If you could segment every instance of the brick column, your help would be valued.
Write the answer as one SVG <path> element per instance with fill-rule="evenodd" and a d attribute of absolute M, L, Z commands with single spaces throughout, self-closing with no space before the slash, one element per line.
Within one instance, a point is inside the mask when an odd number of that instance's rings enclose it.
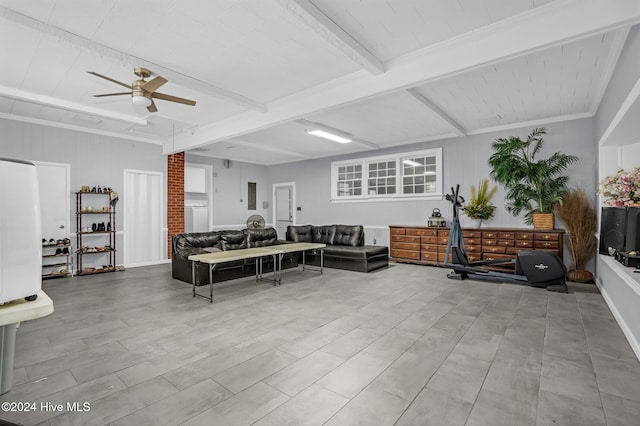
<path fill-rule="evenodd" d="M 172 252 L 172 236 L 176 234 L 184 232 L 184 152 L 181 152 L 168 156 L 167 205 L 168 241 L 168 258 L 171 258 Z"/>

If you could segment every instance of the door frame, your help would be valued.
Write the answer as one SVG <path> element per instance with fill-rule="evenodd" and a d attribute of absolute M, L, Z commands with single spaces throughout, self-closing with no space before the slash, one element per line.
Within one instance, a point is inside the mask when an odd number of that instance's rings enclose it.
<path fill-rule="evenodd" d="M 167 232 L 166 223 L 166 211 L 165 207 L 164 194 L 166 187 L 164 180 L 164 173 L 155 171 L 130 169 L 123 169 L 123 197 L 121 198 L 122 204 L 122 244 L 123 264 L 127 267 L 134 267 L 158 264 L 168 262 L 166 251 Z M 159 234 L 159 240 L 162 246 L 160 249 L 160 259 L 156 261 L 141 262 L 134 264 L 129 264 L 127 249 L 127 239 L 131 236 L 128 230 L 128 220 L 126 212 L 126 206 L 128 198 L 127 189 L 127 175 L 139 175 L 141 174 L 156 176 L 160 177 L 159 195 L 158 202 L 158 209 L 161 213 Z"/>
<path fill-rule="evenodd" d="M 291 194 L 292 225 L 297 225 L 296 213 L 297 209 L 296 208 L 297 205 L 296 200 L 296 182 L 284 182 L 282 183 L 277 183 L 272 185 L 272 217 L 273 227 L 276 228 L 277 222 L 276 210 L 277 206 L 276 201 L 276 189 L 283 187 L 291 187 L 292 195 Z"/>

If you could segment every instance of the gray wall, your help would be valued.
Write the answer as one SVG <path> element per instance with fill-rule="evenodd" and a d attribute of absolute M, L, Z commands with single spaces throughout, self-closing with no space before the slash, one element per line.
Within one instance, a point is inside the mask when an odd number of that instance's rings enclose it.
<path fill-rule="evenodd" d="M 533 128 L 523 128 L 425 143 L 385 150 L 371 151 L 360 154 L 292 163 L 269 167 L 269 178 L 272 183 L 296 181 L 297 205 L 302 208 L 297 214 L 297 223 L 326 224 L 332 223 L 361 224 L 374 227 L 392 225 L 425 225 L 434 208 L 439 208 L 449 221 L 452 215 L 450 204 L 444 200 L 438 201 L 348 202 L 331 203 L 330 198 L 331 173 L 329 164 L 333 161 L 439 147 L 443 147 L 443 173 L 445 193 L 449 192 L 451 187 L 459 183 L 461 187 L 461 194 L 468 200 L 471 185 L 477 185 L 478 181 L 489 176 L 488 158 L 491 153 L 491 143 L 495 138 L 516 135 L 525 137 Z M 580 162 L 569 168 L 570 186 L 583 188 L 588 194 L 595 194 L 597 179 L 597 150 L 592 138 L 592 119 L 582 119 L 547 125 L 544 149 L 540 154 L 543 158 L 556 151 L 578 155 Z M 523 219 L 511 216 L 503 207 L 504 191 L 501 187 L 493 200 L 498 207 L 493 219 L 486 222 L 486 226 L 524 227 Z"/>
<path fill-rule="evenodd" d="M 459 182 L 464 197 L 468 199 L 470 186 L 489 175 L 487 160 L 491 152 L 490 145 L 495 138 L 513 135 L 526 136 L 532 129 L 528 127 L 492 133 L 418 144 L 392 149 L 372 151 L 360 154 L 292 163 L 267 167 L 232 161 L 230 168 L 225 168 L 220 159 L 190 155 L 185 156 L 187 162 L 213 165 L 213 218 L 215 227 L 244 224 L 250 214 L 261 214 L 268 223 L 272 222 L 271 190 L 273 183 L 296 182 L 297 204 L 301 209 L 297 214 L 297 223 L 327 224 L 332 223 L 362 224 L 370 228 L 377 228 L 376 235 L 379 244 L 387 244 L 388 232 L 383 228 L 391 224 L 409 225 L 424 225 L 434 208 L 439 208 L 450 221 L 451 207 L 446 201 L 343 202 L 334 204 L 330 200 L 330 165 L 332 161 L 439 147 L 443 147 L 443 168 L 445 193 Z M 166 161 L 160 146 L 14 121 L 0 120 L 0 156 L 30 160 L 71 163 L 71 189 L 76 190 L 82 185 L 106 185 L 122 192 L 123 169 L 128 168 L 164 172 L 166 177 Z M 588 194 L 594 194 L 596 188 L 597 153 L 593 138 L 592 119 L 583 119 L 547 125 L 544 155 L 557 151 L 576 154 L 581 160 L 568 171 L 571 186 L 584 188 Z M 486 222 L 485 226 L 525 227 L 521 218 L 514 218 L 502 208 L 504 191 L 500 188 L 494 202 L 499 207 L 494 218 Z M 247 210 L 247 182 L 257 182 L 257 211 Z M 263 202 L 269 202 L 269 208 L 263 208 Z M 369 243 L 373 231 L 368 231 Z M 120 221 L 117 229 L 123 229 Z"/>
<path fill-rule="evenodd" d="M 640 78 L 640 23 L 631 28 L 615 69 L 594 118 L 594 138 L 597 143 L 604 133 L 622 104 L 629 94 L 630 90 Z"/>
<path fill-rule="evenodd" d="M 162 154 L 162 147 L 159 145 L 130 141 L 122 139 L 23 122 L 0 119 L 0 156 L 26 160 L 54 162 L 71 164 L 71 191 L 78 191 L 82 185 L 97 186 L 109 186 L 120 192 L 123 188 L 123 169 L 147 170 L 166 173 L 166 158 Z"/>
<path fill-rule="evenodd" d="M 191 163 L 212 165 L 213 171 L 213 221 L 214 227 L 224 227 L 228 225 L 236 225 L 245 224 L 249 215 L 258 214 L 264 217 L 267 223 L 271 223 L 271 204 L 270 200 L 271 188 L 268 177 L 267 167 L 253 164 L 232 161 L 228 168 L 223 167 L 223 160 L 209 157 L 187 154 L 184 162 Z M 257 187 L 257 200 L 256 210 L 248 210 L 247 197 L 247 182 L 255 182 Z M 263 208 L 263 202 L 269 202 L 269 208 Z"/>
<path fill-rule="evenodd" d="M 70 164 L 70 188 L 72 192 L 78 191 L 82 185 L 111 187 L 122 195 L 123 187 L 124 169 L 148 170 L 163 173 L 166 181 L 166 158 L 162 153 L 162 146 L 64 129 L 23 122 L 0 119 L 0 156 L 31 161 L 40 161 Z M 116 230 L 122 231 L 122 203 L 117 203 L 116 208 Z M 70 217 L 71 232 L 75 232 L 75 196 L 71 196 Z M 166 210 L 163 215 L 163 226 L 166 227 Z M 121 251 L 117 259 L 118 264 L 122 261 Z M 120 238 L 117 249 L 121 249 Z"/>

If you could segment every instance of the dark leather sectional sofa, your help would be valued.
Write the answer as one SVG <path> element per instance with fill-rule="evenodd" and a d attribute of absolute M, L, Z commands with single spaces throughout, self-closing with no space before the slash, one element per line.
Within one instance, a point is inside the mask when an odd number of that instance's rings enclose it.
<path fill-rule="evenodd" d="M 202 254 L 210 252 L 286 244 L 286 242 L 277 239 L 277 234 L 274 228 L 260 229 L 228 230 L 199 233 L 183 233 L 172 236 L 172 277 L 192 284 L 192 266 L 187 257 L 196 254 Z M 218 282 L 255 275 L 255 258 L 222 263 L 215 267 L 214 282 Z M 196 286 L 209 284 L 209 278 L 208 264 L 197 263 Z M 298 266 L 298 253 L 289 253 L 284 255 L 282 262 L 282 269 L 290 268 Z M 263 273 L 272 272 L 274 267 L 272 257 L 263 258 Z"/>
<path fill-rule="evenodd" d="M 288 226 L 285 239 L 292 242 L 314 242 L 327 244 L 324 250 L 324 266 L 332 268 L 342 269 L 360 272 L 368 272 L 388 266 L 388 246 L 364 245 L 364 228 L 360 225 L 326 225 L 320 226 L 304 225 Z M 306 252 L 306 264 L 320 265 L 320 252 Z"/>

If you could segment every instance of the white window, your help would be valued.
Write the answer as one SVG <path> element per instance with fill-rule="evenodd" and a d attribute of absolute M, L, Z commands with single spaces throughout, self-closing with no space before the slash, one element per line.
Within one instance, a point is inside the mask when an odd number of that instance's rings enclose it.
<path fill-rule="evenodd" d="M 349 165 L 338 166 L 338 175 L 336 187 L 338 197 L 343 197 L 347 198 L 362 195 L 362 164 L 349 164 Z"/>
<path fill-rule="evenodd" d="M 442 150 L 439 148 L 428 150 L 396 154 L 389 156 L 372 157 L 336 162 L 332 162 L 332 201 L 353 201 L 413 199 L 442 199 Z"/>
<path fill-rule="evenodd" d="M 367 189 L 367 195 L 374 196 L 378 195 L 383 196 L 385 195 L 396 194 L 397 190 L 396 179 L 397 160 L 393 159 L 389 160 L 370 162 L 367 165 L 368 172 Z"/>
<path fill-rule="evenodd" d="M 437 172 L 436 157 L 432 155 L 424 155 L 422 154 L 418 156 L 414 155 L 402 157 L 403 171 L 402 193 L 406 195 L 411 194 L 432 194 L 437 192 Z"/>

